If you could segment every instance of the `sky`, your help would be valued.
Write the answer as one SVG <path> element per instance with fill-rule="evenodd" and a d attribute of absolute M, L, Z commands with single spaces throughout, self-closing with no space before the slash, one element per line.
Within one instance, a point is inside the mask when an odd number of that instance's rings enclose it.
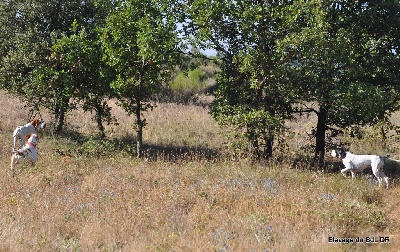
<path fill-rule="evenodd" d="M 217 52 L 213 49 L 208 49 L 204 50 L 201 50 L 201 52 L 207 56 L 216 56 L 217 54 Z"/>

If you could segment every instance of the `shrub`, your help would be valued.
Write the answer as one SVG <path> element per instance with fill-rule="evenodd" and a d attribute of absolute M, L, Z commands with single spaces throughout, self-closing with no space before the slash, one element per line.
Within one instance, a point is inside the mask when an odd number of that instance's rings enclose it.
<path fill-rule="evenodd" d="M 207 77 L 206 73 L 198 68 L 195 69 L 188 72 L 189 73 L 180 72 L 171 83 L 170 86 L 173 96 L 173 100 L 180 103 L 187 103 L 193 101 L 193 97 L 198 93 L 206 89 L 207 87 L 207 81 L 206 83 Z"/>

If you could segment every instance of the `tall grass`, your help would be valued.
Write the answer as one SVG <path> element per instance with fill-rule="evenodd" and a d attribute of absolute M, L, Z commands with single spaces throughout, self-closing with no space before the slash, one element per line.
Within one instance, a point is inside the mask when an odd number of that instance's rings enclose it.
<path fill-rule="evenodd" d="M 106 131 L 109 139 L 101 141 L 95 137 L 96 124 L 90 120 L 91 115 L 76 110 L 67 117 L 67 134 L 57 139 L 48 132 L 42 132 L 38 148 L 40 155 L 37 165 L 20 164 L 14 177 L 9 170 L 9 162 L 13 128 L 27 120 L 25 110 L 20 107 L 17 99 L 1 93 L 0 104 L 4 110 L 0 111 L 1 163 L 0 251 L 369 251 L 397 251 L 400 244 L 398 216 L 399 212 L 400 191 L 398 185 L 389 190 L 377 187 L 373 181 L 365 176 L 352 180 L 335 173 L 326 173 L 293 168 L 292 161 L 300 146 L 310 144 L 304 134 L 308 129 L 308 125 L 292 126 L 297 135 L 292 141 L 285 160 L 257 163 L 245 158 L 231 159 L 223 147 L 226 140 L 219 134 L 220 130 L 204 108 L 190 105 L 159 104 L 153 111 L 145 114 L 149 124 L 144 133 L 147 155 L 143 160 L 134 158 L 129 147 L 133 138 L 133 119 L 126 116 L 117 106 L 113 105 L 113 112 L 120 124 L 107 126 Z M 330 236 L 351 238 L 373 236 L 389 236 L 390 243 L 366 243 L 336 244 L 327 242 Z M 50 114 L 43 114 L 44 119 L 51 122 Z M 293 143 L 298 139 L 302 143 Z"/>

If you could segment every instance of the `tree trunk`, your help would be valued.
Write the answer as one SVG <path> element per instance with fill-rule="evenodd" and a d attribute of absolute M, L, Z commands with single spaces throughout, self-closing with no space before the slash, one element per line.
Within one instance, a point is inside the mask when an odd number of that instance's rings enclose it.
<path fill-rule="evenodd" d="M 136 110 L 135 112 L 136 116 L 137 136 L 137 157 L 140 158 L 142 157 L 142 152 L 143 134 L 143 130 L 144 122 L 141 118 L 142 104 L 142 100 L 144 83 L 145 79 L 144 78 L 145 68 L 144 70 L 145 64 L 141 72 L 139 87 L 139 91 L 136 98 Z"/>
<path fill-rule="evenodd" d="M 56 104 L 55 113 L 55 120 L 54 133 L 55 135 L 59 135 L 61 132 L 62 131 L 65 120 L 66 109 L 68 105 L 69 101 L 69 99 L 62 99 L 61 103 L 57 105 Z"/>
<path fill-rule="evenodd" d="M 319 111 L 317 115 L 318 118 L 316 136 L 316 142 L 314 160 L 314 166 L 320 167 L 323 166 L 324 162 L 325 150 L 325 139 L 326 129 L 327 109 L 325 106 L 321 106 Z"/>
<path fill-rule="evenodd" d="M 140 99 L 137 99 L 136 110 L 136 117 L 137 135 L 137 157 L 140 158 L 142 157 L 142 150 L 143 132 L 143 122 L 141 118 L 141 103 Z"/>
<path fill-rule="evenodd" d="M 264 148 L 264 159 L 268 159 L 272 157 L 273 151 L 273 147 L 274 137 L 272 136 L 273 137 L 269 137 L 265 139 L 265 143 L 266 145 Z"/>
<path fill-rule="evenodd" d="M 248 146 L 249 146 L 248 150 L 250 154 L 252 159 L 260 160 L 260 148 L 258 138 L 256 134 L 255 134 L 253 130 L 253 126 L 249 124 L 247 124 L 246 127 L 248 137 L 247 138 L 249 142 Z"/>
<path fill-rule="evenodd" d="M 61 106 L 55 116 L 55 120 L 54 133 L 55 135 L 59 135 L 61 132 L 62 131 L 65 119 L 65 108 L 62 106 Z"/>
<path fill-rule="evenodd" d="M 97 125 L 99 132 L 101 138 L 105 138 L 105 129 L 103 123 L 103 108 L 100 103 L 95 105 L 96 115 L 96 119 Z"/>

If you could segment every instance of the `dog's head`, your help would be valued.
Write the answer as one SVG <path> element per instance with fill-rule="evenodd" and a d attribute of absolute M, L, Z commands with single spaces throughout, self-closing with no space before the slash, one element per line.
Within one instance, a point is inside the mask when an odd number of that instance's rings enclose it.
<path fill-rule="evenodd" d="M 43 120 L 35 118 L 31 123 L 34 127 L 36 129 L 45 129 L 46 125 L 46 124 Z"/>
<path fill-rule="evenodd" d="M 38 125 L 38 129 L 45 129 L 46 125 L 46 123 L 44 121 L 40 120 L 40 124 Z"/>
<path fill-rule="evenodd" d="M 36 118 L 32 120 L 31 123 L 36 129 L 39 125 L 40 123 L 40 120 Z"/>
<path fill-rule="evenodd" d="M 38 141 L 38 136 L 35 134 L 30 134 L 26 136 L 26 140 L 29 144 L 30 143 L 34 145 L 37 145 Z"/>
<path fill-rule="evenodd" d="M 337 158 L 343 159 L 347 156 L 346 155 L 347 150 L 343 147 L 338 147 L 336 148 L 331 151 L 331 155 L 334 157 L 339 157 Z"/>

